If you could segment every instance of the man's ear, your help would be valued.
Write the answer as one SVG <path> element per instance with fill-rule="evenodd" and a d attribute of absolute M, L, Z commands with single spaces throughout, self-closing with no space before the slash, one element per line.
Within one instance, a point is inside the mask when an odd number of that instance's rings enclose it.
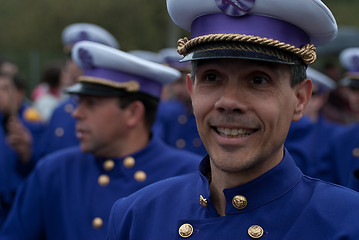
<path fill-rule="evenodd" d="M 190 96 L 192 97 L 193 90 L 193 86 L 194 82 L 191 77 L 191 76 L 190 72 L 188 75 L 187 73 L 186 80 L 186 84 L 187 90 Z"/>
<path fill-rule="evenodd" d="M 296 108 L 295 108 L 292 120 L 295 121 L 296 121 L 300 120 L 303 114 L 305 106 L 306 106 L 309 101 L 311 97 L 312 91 L 312 82 L 310 79 L 306 79 L 304 80 L 296 86 L 296 93 L 297 101 Z"/>
<path fill-rule="evenodd" d="M 130 127 L 136 126 L 139 123 L 137 122 L 143 121 L 145 114 L 145 108 L 142 102 L 140 101 L 134 101 L 126 107 L 127 122 L 127 126 Z"/>

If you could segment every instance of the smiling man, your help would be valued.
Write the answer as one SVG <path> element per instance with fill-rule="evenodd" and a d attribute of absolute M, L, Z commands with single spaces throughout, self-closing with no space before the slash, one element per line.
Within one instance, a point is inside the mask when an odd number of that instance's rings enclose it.
<path fill-rule="evenodd" d="M 191 97 L 199 134 L 209 154 L 200 163 L 200 172 L 165 180 L 154 184 L 116 202 L 111 212 L 108 239 L 233 239 L 286 239 L 290 240 L 315 239 L 358 239 L 359 194 L 351 190 L 308 177 L 301 172 L 284 146 L 289 127 L 292 121 L 297 121 L 302 117 L 304 109 L 311 96 L 312 82 L 306 78 L 306 67 L 316 60 L 315 45 L 323 44 L 334 38 L 337 31 L 335 19 L 328 8 L 320 0 L 226 0 L 167 0 L 168 11 L 172 19 L 179 27 L 191 31 L 191 39 L 179 39 L 178 52 L 184 55 L 183 61 L 192 61 L 192 73 L 187 76 L 187 88 Z"/>
<path fill-rule="evenodd" d="M 166 178 L 195 171 L 199 163 L 201 157 L 193 153 L 182 151 L 168 146 L 151 132 L 163 84 L 175 81 L 181 74 L 175 69 L 139 58 L 111 47 L 88 41 L 83 41 L 76 44 L 72 51 L 72 59 L 85 72 L 78 78 L 78 83 L 69 88 L 68 93 L 78 96 L 78 104 L 73 114 L 76 119 L 76 134 L 80 141 L 80 148 L 72 147 L 48 155 L 40 161 L 18 193 L 13 207 L 0 233 L 0 239 L 47 239 L 56 240 L 105 239 L 107 233 L 110 210 L 115 201 L 132 193 L 147 185 Z"/>

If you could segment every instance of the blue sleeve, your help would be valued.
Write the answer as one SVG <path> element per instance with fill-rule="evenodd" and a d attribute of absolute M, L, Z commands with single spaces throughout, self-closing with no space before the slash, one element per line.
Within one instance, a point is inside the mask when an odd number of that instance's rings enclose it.
<path fill-rule="evenodd" d="M 112 208 L 109 219 L 109 225 L 107 237 L 107 240 L 115 240 L 126 239 L 130 239 L 129 232 L 131 228 L 132 220 L 127 217 L 126 211 L 123 210 L 125 209 L 129 209 L 129 207 L 124 207 L 125 203 L 124 199 L 119 199 L 121 200 L 116 201 Z"/>
<path fill-rule="evenodd" d="M 41 188 L 39 179 L 35 171 L 29 177 L 20 187 L 18 191 L 14 202 L 10 212 L 4 224 L 1 229 L 0 234 L 0 240 L 20 239 L 35 240 L 44 239 L 44 231 L 43 227 L 44 225 L 42 208 L 41 207 L 43 203 L 41 195 Z"/>

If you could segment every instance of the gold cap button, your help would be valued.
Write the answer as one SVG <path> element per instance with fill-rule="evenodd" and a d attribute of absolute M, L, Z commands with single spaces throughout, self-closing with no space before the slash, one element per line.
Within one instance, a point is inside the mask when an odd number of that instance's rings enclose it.
<path fill-rule="evenodd" d="M 64 108 L 65 110 L 65 112 L 70 113 L 74 110 L 74 106 L 71 104 L 66 104 Z"/>
<path fill-rule="evenodd" d="M 186 144 L 186 141 L 183 139 L 178 139 L 176 142 L 176 146 L 178 149 L 182 149 L 185 148 Z"/>
<path fill-rule="evenodd" d="M 359 148 L 354 148 L 352 152 L 353 156 L 355 157 L 359 157 Z"/>
<path fill-rule="evenodd" d="M 232 202 L 233 206 L 238 209 L 244 209 L 247 205 L 247 200 L 244 196 L 238 195 L 237 195 L 233 197 Z"/>
<path fill-rule="evenodd" d="M 264 232 L 262 228 L 263 227 L 261 227 L 257 225 L 255 225 L 251 226 L 248 230 L 248 233 L 250 237 L 254 239 L 258 239 L 262 237 Z"/>
<path fill-rule="evenodd" d="M 103 220 L 101 218 L 97 217 L 95 218 L 94 218 L 92 222 L 92 226 L 96 229 L 98 229 L 102 227 L 103 225 Z"/>
<path fill-rule="evenodd" d="M 183 238 L 187 238 L 191 236 L 193 232 L 193 228 L 192 225 L 188 224 L 184 224 L 180 226 L 179 231 L 179 235 Z"/>
<path fill-rule="evenodd" d="M 177 120 L 178 120 L 179 123 L 183 125 L 184 124 L 186 124 L 188 120 L 187 121 L 187 116 L 185 115 L 180 115 Z"/>
<path fill-rule="evenodd" d="M 101 186 L 107 186 L 109 184 L 110 180 L 109 176 L 105 174 L 101 175 L 100 175 L 98 179 L 98 184 Z"/>
<path fill-rule="evenodd" d="M 114 161 L 110 159 L 108 160 L 106 160 L 103 164 L 103 166 L 106 171 L 110 171 L 113 170 L 113 169 L 115 165 Z"/>
<path fill-rule="evenodd" d="M 147 176 L 145 172 L 143 171 L 137 171 L 136 173 L 135 171 L 134 177 L 137 181 L 141 182 L 145 180 L 146 180 Z"/>
<path fill-rule="evenodd" d="M 203 198 L 202 194 L 201 196 L 200 194 L 200 203 L 203 207 L 207 207 L 207 203 L 208 203 L 207 199 Z"/>
<path fill-rule="evenodd" d="M 132 168 L 135 164 L 135 160 L 134 158 L 129 156 L 130 157 L 126 157 L 123 161 L 123 165 L 127 168 Z"/>
<path fill-rule="evenodd" d="M 59 128 L 61 127 L 57 128 L 56 127 L 55 134 L 57 137 L 62 137 L 64 135 L 64 131 L 63 128 Z"/>

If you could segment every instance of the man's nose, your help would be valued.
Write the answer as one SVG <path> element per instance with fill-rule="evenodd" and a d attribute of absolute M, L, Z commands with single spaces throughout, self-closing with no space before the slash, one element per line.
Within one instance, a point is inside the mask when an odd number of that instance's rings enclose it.
<path fill-rule="evenodd" d="M 245 112 L 248 110 L 247 99 L 246 101 L 247 95 L 242 87 L 236 86 L 232 84 L 228 84 L 223 90 L 221 96 L 215 104 L 216 109 L 220 111 L 233 112 Z"/>

